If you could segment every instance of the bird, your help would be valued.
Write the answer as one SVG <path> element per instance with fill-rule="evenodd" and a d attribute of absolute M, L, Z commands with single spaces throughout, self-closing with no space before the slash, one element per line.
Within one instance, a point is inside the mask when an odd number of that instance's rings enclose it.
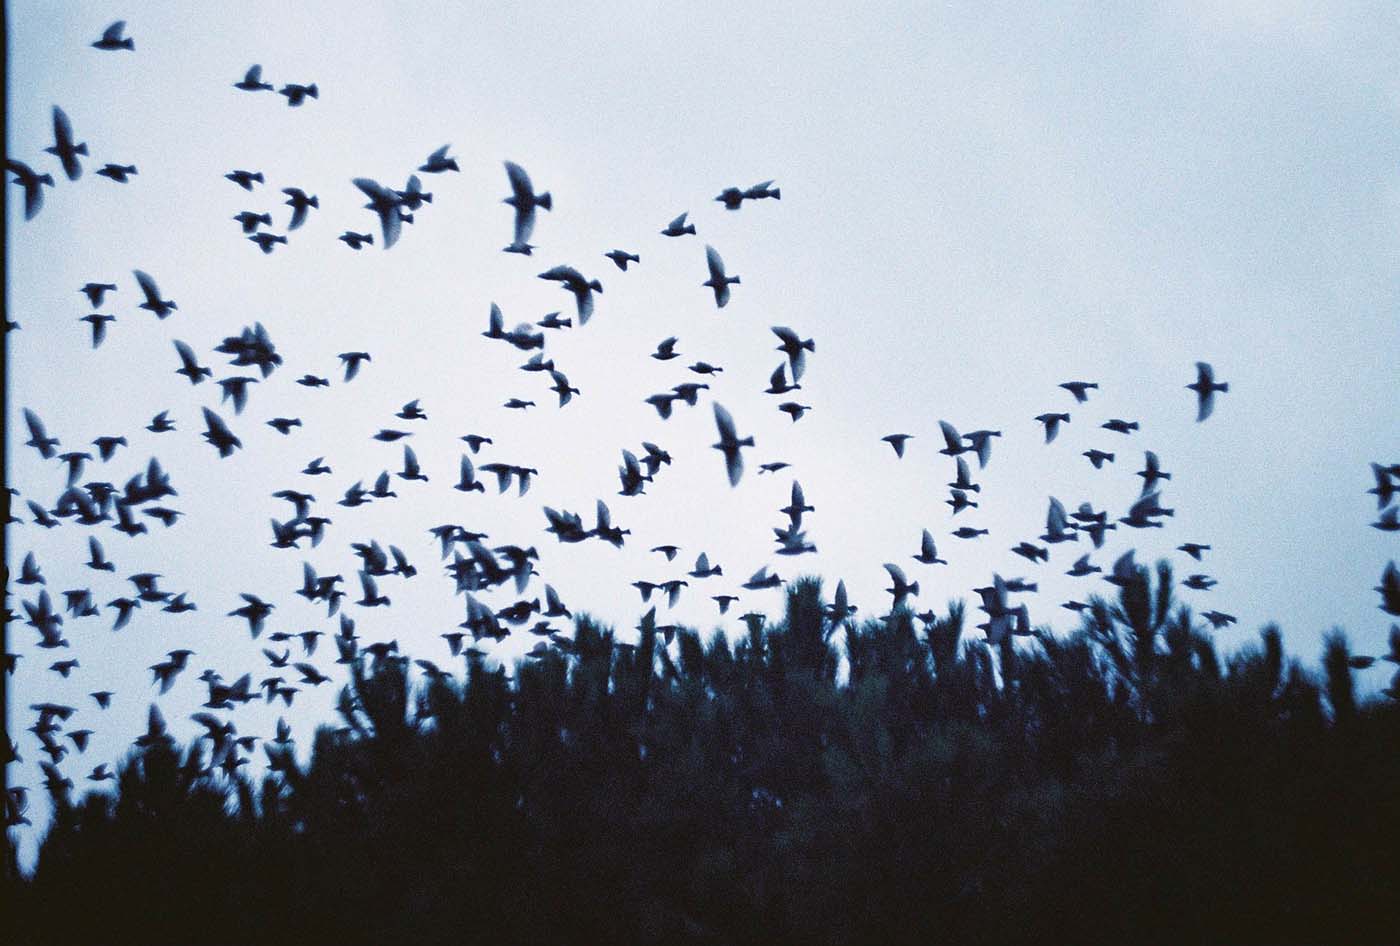
<path fill-rule="evenodd" d="M 241 440 L 232 433 L 224 422 L 214 411 L 205 406 L 203 413 L 206 425 L 206 430 L 202 435 L 206 441 L 217 449 L 221 458 L 226 458 L 232 454 L 234 450 L 242 447 Z"/>
<path fill-rule="evenodd" d="M 358 251 L 365 245 L 373 245 L 373 236 L 370 234 L 363 234 L 348 230 L 338 237 L 338 240 L 347 244 L 350 248 Z"/>
<path fill-rule="evenodd" d="M 369 178 L 354 178 L 352 182 L 370 200 L 364 206 L 377 214 L 380 220 L 382 239 L 381 247 L 386 250 L 392 248 L 399 238 L 404 220 L 400 210 L 401 200 L 396 192 Z M 359 249 L 355 242 L 345 238 L 352 235 L 349 231 L 340 237 L 354 248 Z M 373 241 L 365 239 L 361 241 L 367 243 Z"/>
<path fill-rule="evenodd" d="M 176 429 L 173 422 L 168 417 L 169 411 L 162 411 L 154 416 L 150 424 L 146 426 L 146 429 L 154 433 L 162 433 L 171 432 Z"/>
<path fill-rule="evenodd" d="M 1103 571 L 1100 567 L 1089 562 L 1089 553 L 1086 553 L 1077 559 L 1071 569 L 1069 569 L 1065 574 L 1075 577 L 1082 577 Z"/>
<path fill-rule="evenodd" d="M 1099 426 L 1103 428 L 1126 435 L 1139 428 L 1139 422 L 1131 422 L 1116 418 L 1113 418 Z"/>
<path fill-rule="evenodd" d="M 87 297 L 93 309 L 100 308 L 107 292 L 114 292 L 118 290 L 117 284 L 88 282 L 78 291 Z"/>
<path fill-rule="evenodd" d="M 678 338 L 673 336 L 665 339 L 658 343 L 656 351 L 650 357 L 657 360 L 666 361 L 680 356 L 675 350 L 675 346 L 678 342 Z"/>
<path fill-rule="evenodd" d="M 1072 381 L 1062 383 L 1058 386 L 1070 392 L 1078 403 L 1085 403 L 1088 399 L 1088 390 L 1094 389 L 1098 389 L 1098 383 L 1081 381 Z"/>
<path fill-rule="evenodd" d="M 770 377 L 769 386 L 764 393 L 779 395 L 802 388 L 800 384 L 796 383 L 789 384 L 786 379 L 787 363 L 783 362 L 779 364 Z"/>
<path fill-rule="evenodd" d="M 87 156 L 89 152 L 86 143 L 74 143 L 70 119 L 60 107 L 54 105 L 52 114 L 55 144 L 45 149 L 46 152 L 58 157 L 65 173 L 70 181 L 76 181 L 81 177 L 82 169 L 78 159 L 78 155 Z"/>
<path fill-rule="evenodd" d="M 1381 609 L 1386 613 L 1400 617 L 1400 571 L 1393 560 L 1387 564 L 1382 576 L 1381 584 L 1374 588 L 1382 597 Z M 1394 650 L 1395 635 L 1392 631 L 1392 646 Z"/>
<path fill-rule="evenodd" d="M 54 187 L 54 179 L 50 173 L 38 174 L 29 165 L 11 158 L 6 158 L 6 168 L 16 176 L 12 182 L 21 186 L 24 192 L 25 220 L 32 220 L 43 207 L 43 186 Z"/>
<path fill-rule="evenodd" d="M 127 183 L 130 177 L 139 174 L 136 165 L 123 165 L 112 163 L 104 163 L 103 167 L 97 169 L 94 173 L 118 183 Z"/>
<path fill-rule="evenodd" d="M 938 452 L 943 455 L 954 456 L 971 451 L 972 447 L 963 443 L 963 437 L 954 426 L 940 419 L 939 423 L 941 433 L 945 441 L 945 447 Z"/>
<path fill-rule="evenodd" d="M 278 90 L 279 94 L 285 96 L 289 107 L 300 107 L 304 102 L 306 98 L 319 98 L 318 86 L 314 83 L 305 85 L 294 83 L 288 83 Z"/>
<path fill-rule="evenodd" d="M 242 211 L 231 219 L 239 222 L 243 233 L 248 234 L 255 233 L 260 225 L 271 226 L 272 222 L 271 214 L 261 214 L 251 211 Z"/>
<path fill-rule="evenodd" d="M 575 268 L 565 265 L 559 265 L 539 274 L 538 278 L 546 280 L 559 282 L 561 287 L 575 296 L 577 316 L 580 327 L 586 325 L 594 312 L 594 294 L 603 292 L 602 284 L 596 279 L 590 280 L 585 277 Z"/>
<path fill-rule="evenodd" d="M 1067 541 L 1078 541 L 1078 535 L 1073 525 L 1069 523 L 1064 506 L 1058 499 L 1051 497 L 1049 501 L 1049 507 L 1047 515 L 1046 533 L 1040 537 L 1042 541 L 1051 544 L 1055 544 Z"/>
<path fill-rule="evenodd" d="M 620 249 L 614 249 L 604 254 L 604 256 L 613 261 L 620 271 L 626 272 L 628 267 L 629 263 L 640 263 L 640 256 Z"/>
<path fill-rule="evenodd" d="M 115 316 L 108 314 L 99 314 L 93 313 L 81 317 L 80 321 L 89 323 L 91 330 L 91 344 L 94 349 L 98 348 L 106 338 L 108 324 L 115 321 Z"/>
<path fill-rule="evenodd" d="M 399 200 L 400 206 L 411 212 L 420 208 L 423 204 L 432 202 L 434 196 L 430 193 L 422 191 L 420 179 L 415 175 L 411 175 L 408 179 L 404 190 L 394 190 Z M 409 222 L 407 217 L 405 215 L 405 222 Z"/>
<path fill-rule="evenodd" d="M 789 415 L 793 422 L 800 420 L 805 414 L 812 409 L 810 405 L 803 405 L 796 402 L 786 402 L 778 406 L 779 411 L 783 412 Z"/>
<path fill-rule="evenodd" d="M 794 382 L 799 381 L 805 372 L 805 356 L 807 352 L 815 353 L 815 341 L 811 339 L 803 339 L 793 330 L 784 326 L 774 326 L 770 329 L 779 339 L 781 343 L 777 349 L 787 355 L 789 359 L 789 365 Z"/>
<path fill-rule="evenodd" d="M 664 229 L 660 231 L 661 235 L 672 237 L 677 237 L 688 234 L 693 235 L 697 233 L 694 224 L 686 224 L 687 213 L 683 212 L 671 221 Z"/>
<path fill-rule="evenodd" d="M 755 446 L 753 436 L 738 438 L 733 419 L 728 410 L 716 401 L 713 405 L 714 417 L 720 440 L 712 446 L 724 455 L 727 474 L 731 487 L 737 486 L 743 472 L 743 461 L 739 448 Z"/>
<path fill-rule="evenodd" d="M 1198 409 L 1197 416 L 1197 423 L 1201 422 L 1210 417 L 1214 409 L 1214 396 L 1216 392 L 1229 392 L 1229 383 L 1215 383 L 1213 368 L 1208 362 L 1196 362 L 1197 376 L 1196 381 L 1185 387 L 1196 392 Z"/>
<path fill-rule="evenodd" d="M 288 225 L 288 230 L 295 230 L 301 227 L 307 219 L 310 209 L 319 207 L 319 198 L 314 195 L 307 195 L 302 189 L 294 187 L 282 188 L 282 193 L 289 198 L 284 203 L 292 208 L 292 216 Z M 271 225 L 269 220 L 267 225 Z"/>
<path fill-rule="evenodd" d="M 237 169 L 223 176 L 245 190 L 251 192 L 255 183 L 264 183 L 264 173 Z"/>
<path fill-rule="evenodd" d="M 1197 543 L 1188 542 L 1177 547 L 1178 551 L 1183 551 L 1197 561 L 1202 561 L 1202 552 L 1211 550 L 1211 546 Z"/>
<path fill-rule="evenodd" d="M 419 171 L 425 173 L 442 173 L 448 171 L 460 172 L 460 168 L 455 158 L 448 156 L 449 144 L 445 144 L 430 154 L 423 164 L 418 167 Z"/>
<path fill-rule="evenodd" d="M 905 434 L 891 434 L 881 438 L 882 441 L 890 444 L 898 458 L 903 458 L 907 440 L 913 439 L 913 435 Z"/>
<path fill-rule="evenodd" d="M 171 312 L 179 308 L 173 300 L 165 300 L 160 297 L 160 291 L 154 279 L 141 270 L 132 270 L 146 300 L 138 307 L 150 311 L 162 320 L 168 317 Z"/>
<path fill-rule="evenodd" d="M 48 436 L 45 426 L 40 418 L 30 408 L 24 408 L 23 413 L 30 437 L 26 445 L 35 448 L 40 454 L 43 459 L 52 459 L 60 442 L 58 438 Z"/>
<path fill-rule="evenodd" d="M 1082 453 L 1082 455 L 1088 458 L 1093 466 L 1097 469 L 1101 469 L 1105 462 L 1113 463 L 1116 455 L 1096 449 L 1092 449 Z"/>
<path fill-rule="evenodd" d="M 1035 420 L 1043 424 L 1045 431 L 1045 443 L 1049 444 L 1055 440 L 1059 432 L 1060 424 L 1070 422 L 1070 413 L 1044 413 L 1036 416 Z"/>
<path fill-rule="evenodd" d="M 286 244 L 288 241 L 286 235 L 277 235 L 266 232 L 259 232 L 246 238 L 258 245 L 264 254 L 270 254 L 273 250 L 276 244 Z"/>
<path fill-rule="evenodd" d="M 234 87 L 246 91 L 272 90 L 274 85 L 262 81 L 261 64 L 253 64 L 246 72 L 242 80 L 234 83 Z"/>
<path fill-rule="evenodd" d="M 342 352 L 338 356 L 344 367 L 344 381 L 349 382 L 357 376 L 363 362 L 373 361 L 369 352 Z"/>
<path fill-rule="evenodd" d="M 885 563 L 884 567 L 890 576 L 893 585 L 887 591 L 893 596 L 892 610 L 897 610 L 909 596 L 917 596 L 919 592 L 919 582 L 908 582 L 903 570 L 897 565 L 892 563 Z"/>
<path fill-rule="evenodd" d="M 1157 483 L 1162 480 L 1168 480 L 1172 478 L 1170 473 L 1162 472 L 1159 459 L 1154 451 L 1145 451 L 1145 468 L 1136 474 L 1144 480 L 1142 490 L 1144 494 L 1151 492 Z"/>
<path fill-rule="evenodd" d="M 221 390 L 221 403 L 231 400 L 236 414 L 241 414 L 246 405 L 248 393 L 248 384 L 258 383 L 258 379 L 250 376 L 236 376 L 216 381 Z"/>
<path fill-rule="evenodd" d="M 95 48 L 106 51 L 127 50 L 134 50 L 134 42 L 131 38 L 123 36 L 126 21 L 118 20 L 107 27 L 100 38 L 90 45 Z"/>
<path fill-rule="evenodd" d="M 917 561 L 927 565 L 938 564 L 947 564 L 946 560 L 938 557 L 934 540 L 930 531 L 925 528 L 922 532 L 920 553 L 912 557 Z"/>
<path fill-rule="evenodd" d="M 552 212 L 552 197 L 550 193 L 536 194 L 528 173 L 519 165 L 509 160 L 504 163 L 512 193 L 503 202 L 513 207 L 515 212 L 512 243 L 505 248 L 506 252 L 530 255 L 533 248 L 528 242 L 533 233 L 536 220 L 536 207 Z M 581 323 L 587 320 L 580 314 Z"/>
<path fill-rule="evenodd" d="M 701 284 L 713 290 L 717 308 L 724 308 L 730 300 L 730 293 L 729 286 L 740 284 L 740 276 L 727 276 L 723 260 L 718 252 L 710 245 L 706 245 L 706 255 L 709 274 L 709 279 Z"/>

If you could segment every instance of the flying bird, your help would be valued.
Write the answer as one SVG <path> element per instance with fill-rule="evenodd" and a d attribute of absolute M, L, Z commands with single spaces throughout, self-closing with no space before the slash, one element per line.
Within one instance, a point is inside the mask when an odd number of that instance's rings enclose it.
<path fill-rule="evenodd" d="M 294 83 L 288 83 L 278 90 L 279 94 L 285 96 L 289 107 L 300 107 L 304 102 L 306 98 L 319 98 L 318 86 L 314 83 L 306 85 Z"/>
<path fill-rule="evenodd" d="M 723 406 L 715 402 L 713 406 L 714 417 L 718 432 L 719 440 L 713 447 L 721 451 L 725 459 L 726 469 L 731 487 L 737 486 L 743 472 L 743 461 L 739 448 L 755 446 L 753 436 L 742 438 L 738 437 L 732 416 Z"/>
<path fill-rule="evenodd" d="M 78 159 L 79 155 L 88 156 L 88 149 L 86 143 L 74 143 L 70 120 L 61 108 L 54 106 L 52 112 L 55 144 L 43 150 L 58 157 L 65 173 L 70 181 L 76 181 L 81 177 L 82 169 Z"/>
<path fill-rule="evenodd" d="M 1213 368 L 1208 362 L 1196 362 L 1197 380 L 1192 384 L 1185 387 L 1196 392 L 1198 401 L 1198 409 L 1197 422 L 1201 422 L 1211 416 L 1214 408 L 1214 396 L 1216 392 L 1229 392 L 1229 383 L 1215 383 Z"/>
<path fill-rule="evenodd" d="M 232 433 L 225 423 L 214 411 L 205 406 L 203 413 L 206 424 L 206 430 L 202 435 L 206 441 L 217 449 L 221 458 L 226 458 L 232 454 L 234 450 L 242 447 L 241 440 Z"/>
<path fill-rule="evenodd" d="M 382 248 L 386 250 L 392 247 L 398 240 L 404 220 L 400 208 L 400 198 L 396 192 L 369 178 L 354 178 L 353 183 L 370 200 L 364 207 L 372 210 L 379 216 L 382 234 Z M 340 238 L 356 249 L 360 249 L 355 240 L 345 239 L 350 236 L 359 236 L 348 232 Z M 373 241 L 363 237 L 357 242 L 368 243 Z"/>
<path fill-rule="evenodd" d="M 669 222 L 667 227 L 659 232 L 663 235 L 670 237 L 677 237 L 688 234 L 692 235 L 696 234 L 696 229 L 694 225 L 686 223 L 687 213 L 684 212 Z"/>
<path fill-rule="evenodd" d="M 430 154 L 423 165 L 418 166 L 419 171 L 425 173 L 442 173 L 448 171 L 460 171 L 456 159 L 447 155 L 451 144 L 445 144 Z"/>
<path fill-rule="evenodd" d="M 260 64 L 254 64 L 247 71 L 242 80 L 234 83 L 234 87 L 246 91 L 273 90 L 273 84 L 262 82 L 261 70 Z"/>
<path fill-rule="evenodd" d="M 292 208 L 292 216 L 288 225 L 288 230 L 296 230 L 303 225 L 309 214 L 309 210 L 313 208 L 319 208 L 319 198 L 314 195 L 307 195 L 302 189 L 294 187 L 283 188 L 282 193 L 288 196 L 288 200 L 284 203 Z"/>
<path fill-rule="evenodd" d="M 629 263 L 639 263 L 640 259 L 639 255 L 630 253 L 619 249 L 614 249 L 604 254 L 604 255 L 615 263 L 619 270 L 626 272 Z"/>
<path fill-rule="evenodd" d="M 99 39 L 90 45 L 95 48 L 106 51 L 127 50 L 134 50 L 134 42 L 131 38 L 122 36 L 125 29 L 125 21 L 119 20 L 108 26 Z"/>
<path fill-rule="evenodd" d="M 6 158 L 6 168 L 16 176 L 12 182 L 21 186 L 24 192 L 25 220 L 31 220 L 42 209 L 43 203 L 42 186 L 54 187 L 54 180 L 51 174 L 46 173 L 40 174 L 34 171 L 29 165 L 11 158 Z"/>
<path fill-rule="evenodd" d="M 712 289 L 714 294 L 717 308 L 724 308 L 730 300 L 729 286 L 740 284 L 740 276 L 727 276 L 723 260 L 718 252 L 712 246 L 706 245 L 706 255 L 710 278 L 701 284 Z"/>
<path fill-rule="evenodd" d="M 506 252 L 530 255 L 533 248 L 529 243 L 536 221 L 536 208 L 542 208 L 547 211 L 552 211 L 552 197 L 550 193 L 536 194 L 529 175 L 521 166 L 507 160 L 504 164 L 512 192 L 503 202 L 513 207 L 515 211 L 512 243 L 505 248 Z M 580 314 L 581 322 L 587 320 Z"/>
<path fill-rule="evenodd" d="M 162 320 L 168 317 L 171 312 L 179 308 L 173 300 L 163 300 L 160 296 L 160 291 L 154 279 L 141 270 L 133 270 L 133 274 L 142 290 L 145 300 L 139 307 L 150 311 Z"/>
<path fill-rule="evenodd" d="M 95 174 L 105 177 L 118 183 L 127 183 L 130 177 L 138 174 L 137 166 L 133 165 L 123 165 L 112 163 L 105 163 L 102 168 L 96 170 Z"/>
<path fill-rule="evenodd" d="M 580 326 L 586 325 L 594 311 L 594 293 L 601 293 L 604 289 L 597 279 L 590 280 L 585 277 L 575 268 L 565 265 L 559 265 L 539 274 L 540 279 L 559 282 L 561 287 L 575 296 L 578 321 Z"/>

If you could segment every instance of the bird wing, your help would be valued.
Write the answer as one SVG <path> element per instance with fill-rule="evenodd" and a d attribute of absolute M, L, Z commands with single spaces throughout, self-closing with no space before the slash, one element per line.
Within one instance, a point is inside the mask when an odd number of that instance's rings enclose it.
<path fill-rule="evenodd" d="M 120 20 L 111 24 L 103 33 L 101 39 L 105 42 L 119 42 L 122 38 L 122 33 L 125 27 L 125 21 Z"/>
<path fill-rule="evenodd" d="M 707 262 L 711 279 L 718 283 L 722 283 L 725 279 L 725 268 L 724 263 L 719 253 L 711 245 L 706 245 L 706 252 Z M 718 284 L 715 288 L 716 293 L 720 292 Z"/>
<path fill-rule="evenodd" d="M 146 298 L 147 302 L 153 305 L 159 305 L 161 301 L 159 295 L 159 289 L 154 279 L 143 271 L 139 270 L 133 270 L 133 274 Z"/>
<path fill-rule="evenodd" d="M 734 444 L 738 441 L 737 433 L 733 419 L 729 412 L 716 401 L 713 405 L 714 417 L 721 442 L 725 444 Z"/>
<path fill-rule="evenodd" d="M 951 451 L 959 451 L 963 450 L 962 437 L 956 429 L 950 423 L 940 420 L 939 425 L 947 447 Z"/>
<path fill-rule="evenodd" d="M 504 164 L 513 194 L 516 201 L 527 206 L 533 204 L 534 191 L 532 183 L 527 172 L 519 165 L 510 161 L 505 161 Z"/>

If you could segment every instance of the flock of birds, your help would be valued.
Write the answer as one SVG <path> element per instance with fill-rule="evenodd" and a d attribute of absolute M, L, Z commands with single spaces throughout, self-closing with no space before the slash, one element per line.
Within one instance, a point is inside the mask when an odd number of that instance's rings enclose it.
<path fill-rule="evenodd" d="M 303 558 L 295 594 L 324 608 L 332 630 L 269 630 L 279 604 L 271 593 L 242 592 L 227 616 L 245 622 L 266 666 L 227 677 L 211 666 L 197 676 L 208 695 L 195 719 L 213 746 L 208 765 L 232 775 L 248 762 L 260 737 L 238 733 L 232 719 L 216 716 L 258 699 L 291 707 L 299 691 L 333 681 L 325 654 L 341 666 L 362 659 L 410 661 L 394 641 L 365 641 L 349 609 L 389 608 L 388 584 L 412 580 L 419 571 L 399 544 L 371 540 L 350 545 L 361 564 L 354 575 L 324 574 Z M 97 472 L 132 448 L 135 431 L 95 437 L 89 445 L 65 444 L 26 406 L 27 446 L 53 467 L 58 484 L 53 499 L 23 498 L 35 527 L 86 529 L 87 567 L 111 585 L 119 571 L 97 530 L 109 529 L 126 539 L 179 524 L 174 478 L 154 456 L 120 485 Z M 488 544 L 486 533 L 448 522 L 430 530 L 466 615 L 458 628 L 441 635 L 451 658 L 485 659 L 494 643 L 519 632 L 537 638 L 527 657 L 571 651 L 570 610 L 550 583 L 530 597 L 526 591 L 542 581 L 533 544 Z M 38 635 L 32 650 L 4 654 L 4 672 L 13 673 L 20 658 L 73 650 L 65 623 L 112 617 L 112 631 L 123 631 L 146 608 L 177 615 L 198 610 L 189 592 L 161 586 L 161 574 L 137 566 L 118 593 L 87 587 L 62 591 L 60 606 L 49 593 L 41 561 L 30 550 L 17 575 L 26 622 Z M 1113 530 L 1162 528 L 1175 511 L 1163 505 L 1163 485 L 1172 478 L 1153 451 L 1145 451 L 1140 495 L 1120 517 L 1082 502 L 1073 511 L 1050 497 L 1043 534 L 1022 540 L 1010 550 L 1033 565 L 1047 565 L 1053 548 L 1069 543 L 1080 553 L 1064 573 L 1122 586 L 1138 573 L 1131 548 L 1106 567 L 1091 560 Z M 235 427 L 258 385 L 284 366 L 275 342 L 260 322 L 229 335 L 214 350 L 239 372 L 219 379 L 200 353 L 181 340 L 174 343 L 178 372 L 196 392 L 207 379 L 219 392 L 219 407 L 202 404 L 203 438 L 224 459 L 243 448 Z M 568 264 L 538 273 L 573 296 L 573 318 L 554 313 L 508 330 L 502 310 L 492 303 L 482 337 L 530 355 L 522 371 L 548 376 L 560 410 L 582 394 L 546 353 L 548 333 L 584 328 L 594 314 L 603 283 Z M 95 688 L 91 711 L 40 699 L 30 705 L 47 791 L 65 797 L 74 785 L 62 766 L 69 755 L 83 755 L 94 732 L 82 723 L 111 706 L 113 691 Z M 430 480 L 409 439 L 429 417 L 419 400 L 410 400 L 372 440 L 402 447 L 402 469 L 338 485 L 336 505 L 350 509 L 395 498 L 397 486 Z M 352 180 L 376 218 L 380 248 L 393 248 L 416 212 L 433 201 L 418 176 L 460 171 L 445 145 L 430 154 L 400 190 L 363 177 Z M 1001 430 L 961 430 L 940 420 L 937 436 L 953 470 L 946 501 L 954 516 L 980 505 L 974 471 L 986 468 Z M 456 491 L 486 493 L 489 474 L 498 492 L 525 496 L 541 471 L 494 454 L 493 437 L 469 432 L 457 462 Z M 977 590 L 988 644 L 1035 633 L 1023 595 L 1037 593 L 1037 581 L 997 576 Z M 271 547 L 305 553 L 325 540 L 333 521 L 310 491 L 292 487 L 275 493 L 288 512 L 271 520 Z M 786 326 L 774 326 L 779 359 L 765 392 L 796 425 L 811 407 L 787 397 L 799 389 L 817 343 Z M 508 253 L 529 256 L 540 211 L 554 211 L 552 194 L 538 191 L 524 168 L 506 161 L 507 204 L 514 210 Z M 543 506 L 544 531 L 562 545 L 598 541 L 622 548 L 632 530 L 616 525 L 607 502 L 599 498 L 589 524 L 579 512 Z M 667 449 L 649 441 L 620 451 L 619 496 L 638 497 L 674 463 Z M 775 555 L 794 557 L 817 552 L 806 528 L 813 507 L 795 479 L 774 531 Z M 724 406 L 711 399 L 717 450 L 729 485 L 739 487 L 754 443 Z M 634 583 L 643 601 L 675 606 L 686 589 L 724 576 L 723 568 L 702 551 L 684 576 Z M 1380 530 L 1400 532 L 1400 464 L 1374 465 Z M 66 114 L 55 106 L 53 155 L 69 181 L 80 179 L 88 145 L 77 141 Z M 92 311 L 83 316 L 96 349 L 116 316 L 98 311 L 127 287 L 93 280 L 80 288 Z M 690 379 L 644 399 L 665 423 L 680 404 L 694 408 L 711 385 Z M 1199 362 L 1190 385 L 1198 423 L 1208 419 L 1229 384 L 1217 381 L 1211 364 Z M 706 279 L 698 282 L 722 309 L 739 281 L 713 246 L 705 245 Z M 23 194 L 26 219 L 38 213 L 53 176 L 7 158 Z M 158 697 L 171 691 L 189 668 L 194 651 L 178 647 L 149 668 Z M 268 254 L 288 238 L 271 232 L 272 214 L 248 210 L 235 217 L 245 235 Z M 710 596 L 723 615 L 742 598 L 734 592 L 780 588 L 784 580 L 765 565 L 738 586 Z M 748 187 L 728 187 L 714 198 L 730 211 L 782 196 L 773 180 Z M 133 270 L 142 308 L 163 321 L 179 311 L 149 274 Z M 273 770 L 289 764 L 292 728 L 281 718 L 263 748 Z M 889 562 L 891 609 L 906 606 L 921 589 L 900 564 Z M 299 188 L 288 186 L 289 232 L 301 227 L 320 200 Z M 1385 613 L 1400 616 L 1400 573 L 1392 561 L 1377 586 Z M 824 610 L 834 632 L 857 611 L 840 581 Z M 946 564 L 936 537 L 926 528 L 911 559 L 924 569 Z M 28 824 L 26 788 L 16 785 L 5 798 L 6 827 Z M 353 383 L 373 360 L 370 351 L 341 352 L 341 384 Z M 139 747 L 170 739 L 158 703 L 152 703 Z M 1075 418 L 1067 409 L 1037 415 L 1047 445 Z M 119 21 L 91 45 L 104 52 L 135 49 Z M 1097 383 L 1075 379 L 1059 385 L 1075 409 L 1092 401 Z M 181 436 L 171 409 L 161 411 L 143 427 L 151 436 Z M 294 108 L 319 95 L 316 85 L 286 84 L 280 91 Z M 637 252 L 614 248 L 602 254 L 623 274 L 643 262 Z M 47 668 L 65 680 L 89 672 L 77 657 L 64 656 Z M 895 432 L 880 438 L 900 461 L 919 434 Z M 251 93 L 273 90 L 255 65 L 233 87 Z M 250 194 L 265 181 L 260 172 L 236 169 L 225 176 Z M 670 239 L 698 235 L 684 212 L 659 231 Z M 1385 656 L 1351 658 L 1358 669 L 1381 659 L 1400 665 L 1399 626 Z M 306 482 L 336 474 L 324 455 L 299 470 Z M 1126 438 L 1140 430 L 1136 421 L 1108 417 L 1098 427 Z M 660 340 L 651 358 L 664 363 L 681 357 L 676 336 Z M 284 436 L 303 425 L 300 417 L 275 416 L 264 422 Z M 376 243 L 372 232 L 347 231 L 339 238 L 354 250 Z M 1096 469 L 1116 462 L 1119 452 L 1091 449 L 1082 454 Z M 107 165 L 97 172 L 120 182 L 137 171 L 133 165 Z M 1211 545 L 1188 540 L 1176 548 L 1201 563 Z M 686 369 L 697 378 L 717 376 L 724 368 L 699 360 Z M 1201 613 L 1216 629 L 1234 624 L 1235 616 L 1213 609 Z M 974 542 L 989 530 L 962 524 L 949 537 Z M 310 388 L 331 386 L 330 377 L 306 372 L 295 383 Z M 1182 584 L 1206 592 L 1216 579 L 1195 571 Z M 657 625 L 655 606 L 643 621 L 671 642 L 676 625 Z M 93 784 L 116 777 L 105 761 L 85 776 Z M 673 563 L 681 546 L 660 543 L 649 550 Z M 777 475 L 791 464 L 778 460 L 760 463 L 757 474 Z M 413 661 L 430 678 L 448 673 L 428 658 Z M 483 600 L 496 589 L 517 599 L 494 608 Z M 11 525 L 14 490 L 6 488 L 0 513 Z M 537 407 L 534 401 L 511 397 L 503 407 L 522 411 Z M 20 761 L 20 746 L 9 741 L 0 762 Z M 1061 606 L 1080 613 L 1089 605 L 1073 599 Z M 1400 673 L 1388 693 L 1400 697 Z M 317 649 L 327 635 L 334 648 Z"/>

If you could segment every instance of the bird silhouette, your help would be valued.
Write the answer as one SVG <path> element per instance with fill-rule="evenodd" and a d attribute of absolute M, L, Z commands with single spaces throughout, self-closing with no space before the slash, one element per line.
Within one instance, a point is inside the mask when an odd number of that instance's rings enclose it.
<path fill-rule="evenodd" d="M 16 176 L 12 182 L 21 186 L 24 193 L 24 211 L 26 220 L 32 220 L 43 207 L 43 186 L 54 187 L 54 180 L 51 174 L 35 172 L 28 164 L 6 157 L 6 168 Z"/>
<path fill-rule="evenodd" d="M 731 487 L 737 486 L 743 472 L 743 460 L 740 451 L 741 447 L 754 447 L 754 440 L 752 436 L 739 438 L 733 419 L 728 410 L 716 402 L 712 405 L 719 441 L 712 446 L 724 455 L 726 470 Z"/>
<path fill-rule="evenodd" d="M 515 211 L 512 243 L 505 248 L 506 252 L 530 255 L 533 248 L 528 242 L 533 233 L 536 220 L 536 207 L 552 212 L 552 197 L 550 193 L 536 194 L 528 173 L 521 166 L 507 160 L 504 164 L 512 193 L 503 202 L 513 207 Z M 580 313 L 581 324 L 587 319 Z"/>
<path fill-rule="evenodd" d="M 262 81 L 261 68 L 260 64 L 253 64 L 246 72 L 243 78 L 237 82 L 233 83 L 234 87 L 246 91 L 273 90 L 273 85 Z"/>
<path fill-rule="evenodd" d="M 740 276 L 727 276 L 723 260 L 718 252 L 712 246 L 706 245 L 706 255 L 709 274 L 709 279 L 702 284 L 712 289 L 714 295 L 717 308 L 723 308 L 728 304 L 730 297 L 730 291 L 729 286 L 740 284 Z"/>
<path fill-rule="evenodd" d="M 1196 392 L 1198 409 L 1197 416 L 1197 423 L 1201 422 L 1210 417 L 1214 409 L 1214 395 L 1218 392 L 1229 392 L 1229 383 L 1215 383 L 1213 368 L 1208 362 L 1196 362 L 1197 380 L 1186 387 Z"/>
<path fill-rule="evenodd" d="M 114 22 L 105 29 L 101 37 L 90 46 L 104 51 L 129 50 L 134 50 L 134 42 L 131 38 L 122 36 L 126 25 L 125 21 L 119 20 Z"/>
<path fill-rule="evenodd" d="M 87 156 L 89 152 L 86 143 L 75 143 L 71 123 L 65 112 L 55 105 L 52 110 L 52 118 L 55 144 L 43 150 L 58 157 L 65 173 L 70 181 L 76 181 L 81 177 L 82 168 L 77 156 Z"/>

